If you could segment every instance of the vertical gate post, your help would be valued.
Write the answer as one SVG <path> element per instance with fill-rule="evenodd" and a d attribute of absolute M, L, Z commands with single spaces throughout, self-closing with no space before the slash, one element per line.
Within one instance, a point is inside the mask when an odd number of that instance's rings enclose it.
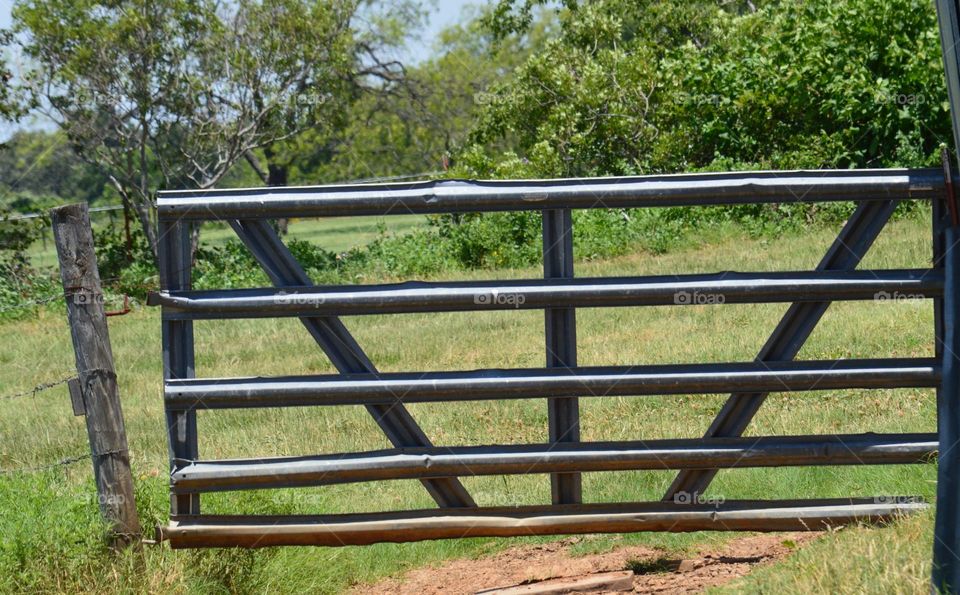
<path fill-rule="evenodd" d="M 944 592 L 955 592 L 960 584 L 960 327 L 960 248 L 955 247 L 960 238 L 960 231 L 955 228 L 946 229 L 945 278 L 943 311 L 944 327 L 943 359 L 941 397 L 938 401 L 938 428 L 940 448 L 939 453 L 936 513 L 934 536 L 933 587 Z"/>
<path fill-rule="evenodd" d="M 158 246 L 161 288 L 167 290 L 186 290 L 191 288 L 191 248 L 189 223 L 160 221 L 159 230 L 159 242 Z M 194 377 L 194 338 L 192 321 L 162 321 L 163 363 L 164 379 L 184 379 Z M 171 472 L 186 462 L 198 459 L 198 445 L 196 411 L 192 410 L 183 411 L 167 409 L 166 420 L 170 446 Z M 200 514 L 200 494 L 171 495 L 171 514 L 175 516 Z"/>
<path fill-rule="evenodd" d="M 561 278 L 574 278 L 573 253 L 572 212 L 568 209 L 543 211 L 543 247 L 544 277 L 548 279 Z M 576 331 L 576 316 L 574 308 L 546 308 L 545 312 L 546 364 L 548 368 L 568 368 L 577 366 Z M 568 442 L 578 442 L 580 438 L 578 401 L 576 397 L 548 398 L 549 441 L 553 443 Z M 577 473 L 556 473 L 551 475 L 551 491 L 553 504 L 572 504 L 581 502 L 581 475 Z"/>
<path fill-rule="evenodd" d="M 85 415 L 100 510 L 112 528 L 114 546 L 123 546 L 139 543 L 140 530 L 134 495 L 134 489 L 121 405 L 104 307 L 87 204 L 75 204 L 52 209 L 51 218 L 63 285 L 79 383 L 71 382 L 71 398 L 76 399 L 74 411 Z"/>
<path fill-rule="evenodd" d="M 958 236 L 956 229 L 950 228 L 945 233 L 945 245 L 941 244 L 946 278 L 941 320 L 937 322 L 937 331 L 943 331 L 943 379 L 937 395 L 938 407 L 938 428 L 940 444 L 932 578 L 934 590 L 954 591 L 960 587 L 960 504 L 960 443 L 960 383 L 960 371 L 957 360 L 960 339 L 957 335 L 958 301 L 958 250 L 955 246 Z M 956 0 L 935 0 L 946 83 L 949 101 L 955 149 L 960 149 L 960 17 Z M 955 209 L 955 196 L 946 197 Z M 935 249 L 939 239 L 934 237 Z"/>

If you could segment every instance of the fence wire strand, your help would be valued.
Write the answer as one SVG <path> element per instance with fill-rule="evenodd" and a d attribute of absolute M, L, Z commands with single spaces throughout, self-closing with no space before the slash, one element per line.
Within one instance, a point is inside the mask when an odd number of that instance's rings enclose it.
<path fill-rule="evenodd" d="M 80 454 L 68 457 L 52 463 L 34 466 L 6 469 L 0 469 L 0 476 L 13 474 L 38 472 L 55 468 L 68 466 L 83 460 L 89 458 L 90 454 Z M 76 377 L 76 375 L 70 375 L 57 380 L 41 383 L 27 390 L 21 392 L 0 396 L 0 401 L 7 401 L 30 397 L 34 397 L 38 394 L 45 391 L 65 384 Z"/>
<path fill-rule="evenodd" d="M 50 296 L 13 305 L 2 307 L 0 307 L 0 313 L 17 310 L 32 308 L 48 304 L 65 298 L 64 294 L 61 293 Z"/>
<path fill-rule="evenodd" d="M 56 380 L 42 383 L 35 386 L 30 389 L 21 392 L 0 396 L 0 401 L 4 401 L 36 396 L 39 393 L 52 388 L 65 384 L 74 378 L 77 378 L 75 374 Z"/>
<path fill-rule="evenodd" d="M 33 473 L 62 467 L 66 467 L 90 458 L 90 453 L 86 453 L 65 458 L 53 463 L 28 467 L 5 469 L 0 469 L 0 476 L 27 473 Z"/>

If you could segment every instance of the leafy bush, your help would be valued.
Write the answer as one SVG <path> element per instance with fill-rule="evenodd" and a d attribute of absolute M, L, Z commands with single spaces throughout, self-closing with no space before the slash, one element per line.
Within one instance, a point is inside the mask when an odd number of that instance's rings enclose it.
<path fill-rule="evenodd" d="M 140 228 L 131 228 L 129 244 L 123 229 L 118 226 L 105 226 L 107 227 L 94 229 L 94 240 L 100 276 L 102 284 L 116 292 L 142 298 L 150 291 L 159 288 L 159 280 L 151 249 Z"/>
<path fill-rule="evenodd" d="M 594 2 L 562 2 L 559 34 L 489 93 L 458 163 L 464 174 L 501 177 L 519 161 L 535 177 L 618 175 L 724 169 L 923 166 L 937 164 L 939 146 L 952 143 L 935 12 L 926 0 L 793 0 L 754 2 L 755 10 L 738 1 L 718 4 L 712 0 L 598 0 Z M 515 151 L 496 155 L 495 141 L 510 139 Z M 504 19 L 495 33 L 506 34 L 523 23 Z M 532 4 L 501 0 L 501 6 Z"/>
<path fill-rule="evenodd" d="M 31 219 L 11 219 L 11 211 L 3 207 L 0 211 L 0 316 L 5 318 L 22 316 L 29 311 L 19 308 L 33 302 L 50 300 L 58 295 L 59 283 L 54 274 L 37 272 L 32 266 L 26 252 L 32 243 L 38 239 L 43 227 L 46 223 L 43 218 Z"/>

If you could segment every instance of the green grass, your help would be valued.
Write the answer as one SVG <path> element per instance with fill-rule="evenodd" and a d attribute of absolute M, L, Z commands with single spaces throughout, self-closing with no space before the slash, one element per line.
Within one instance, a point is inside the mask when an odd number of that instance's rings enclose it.
<path fill-rule="evenodd" d="M 369 216 L 316 219 L 296 219 L 289 222 L 288 237 L 311 242 L 324 249 L 336 252 L 341 252 L 368 244 L 379 236 L 381 231 L 392 234 L 402 234 L 427 224 L 426 217 L 421 215 L 395 215 L 387 217 L 373 217 Z M 236 238 L 236 234 L 225 224 L 207 224 L 202 233 L 202 240 L 212 245 L 217 245 Z"/>
<path fill-rule="evenodd" d="M 380 235 L 381 231 L 393 234 L 402 234 L 426 225 L 426 217 L 419 215 L 396 215 L 388 217 L 350 217 L 298 220 L 292 220 L 289 224 L 288 237 L 312 242 L 328 251 L 341 252 L 368 244 Z M 48 230 L 33 244 L 28 252 L 32 264 L 38 268 L 52 268 L 57 266 L 56 248 Z M 236 234 L 225 224 L 208 223 L 204 227 L 201 235 L 203 243 L 214 246 L 221 245 L 230 239 L 236 239 Z M 102 213 L 95 213 L 92 220 L 96 230 L 101 225 L 110 225 L 110 219 Z"/>
<path fill-rule="evenodd" d="M 710 592 L 715 593 L 743 593 L 760 595 L 766 593 L 849 593 L 885 595 L 897 593 L 929 593 L 930 558 L 932 550 L 932 534 L 933 516 L 931 512 L 902 520 L 893 527 L 881 529 L 865 527 L 853 527 L 833 532 L 796 551 L 781 563 L 761 568 L 742 579 Z"/>
<path fill-rule="evenodd" d="M 283 548 L 255 551 L 173 551 L 165 547 L 148 547 L 142 564 L 132 557 L 113 558 L 103 547 L 88 462 L 49 471 L 0 475 L 0 591 L 332 591 L 447 558 L 483 555 L 513 544 L 545 539 L 462 540 L 339 548 Z M 584 365 L 751 360 L 787 306 L 783 304 L 579 310 L 579 363 Z M 544 320 L 538 311 L 351 317 L 344 320 L 381 371 L 398 371 L 542 366 Z M 925 591 L 931 517 L 925 516 L 884 528 L 842 530 L 803 549 L 775 569 L 761 570 L 738 585 L 759 592 L 860 591 L 859 581 L 876 580 L 888 590 Z M 159 318 L 155 309 L 109 319 L 142 518 L 147 531 L 167 515 L 166 446 L 162 405 Z M 201 456 L 211 458 L 340 452 L 388 447 L 387 441 L 361 407 L 211 412 L 199 414 Z M 931 390 L 851 391 L 771 396 L 749 431 L 753 434 L 934 431 L 935 401 Z M 657 257 L 645 254 L 578 264 L 578 276 L 655 274 L 733 270 L 800 270 L 814 267 L 836 232 L 814 228 L 803 235 L 771 240 L 719 234 L 709 242 Z M 198 376 L 301 374 L 334 370 L 296 320 L 196 322 Z M 801 354 L 802 359 L 932 356 L 932 306 L 925 302 L 834 304 Z M 932 464 L 912 466 L 742 470 L 720 473 L 709 494 L 730 499 L 905 494 L 933 497 L 937 468 Z M 614 397 L 582 400 L 582 438 L 588 440 L 701 436 L 724 399 L 717 395 L 652 398 Z M 0 402 L 0 469 L 42 465 L 86 450 L 83 420 L 72 416 L 66 391 L 59 387 L 32 398 Z M 288 513 L 345 512 L 430 507 L 431 501 L 417 481 L 396 481 L 290 490 L 207 495 L 202 502 L 205 512 Z M 410 405 L 412 413 L 436 444 L 523 443 L 547 439 L 544 400 Z M 62 311 L 51 309 L 3 326 L 7 339 L 0 353 L 0 396 L 69 374 L 74 362 Z M 930 256 L 928 223 L 913 216 L 890 225 L 864 264 L 871 268 L 927 267 Z M 590 502 L 659 499 L 674 475 L 667 472 L 585 473 L 584 496 Z M 479 504 L 534 504 L 550 500 L 547 476 L 464 478 Z M 592 536 L 575 546 L 582 554 L 637 542 L 679 552 L 730 538 L 727 534 Z M 464 272 L 459 278 L 538 277 L 538 270 Z"/>

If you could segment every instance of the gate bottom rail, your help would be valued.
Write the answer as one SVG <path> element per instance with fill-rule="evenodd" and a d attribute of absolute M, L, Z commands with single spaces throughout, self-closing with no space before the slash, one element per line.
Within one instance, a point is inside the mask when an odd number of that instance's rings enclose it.
<path fill-rule="evenodd" d="M 380 513 L 309 516 L 229 516 L 209 515 L 173 517 L 170 524 L 157 529 L 157 541 L 169 541 L 172 548 L 229 547 L 253 548 L 285 545 L 322 546 L 366 545 L 383 542 L 407 542 L 431 539 L 556 535 L 578 533 L 623 533 L 647 531 L 817 531 L 853 523 L 883 523 L 927 509 L 928 505 L 917 497 L 881 496 L 875 498 L 750 501 L 728 501 L 716 504 L 695 504 L 654 502 L 619 504 L 594 504 L 425 510 Z"/>

